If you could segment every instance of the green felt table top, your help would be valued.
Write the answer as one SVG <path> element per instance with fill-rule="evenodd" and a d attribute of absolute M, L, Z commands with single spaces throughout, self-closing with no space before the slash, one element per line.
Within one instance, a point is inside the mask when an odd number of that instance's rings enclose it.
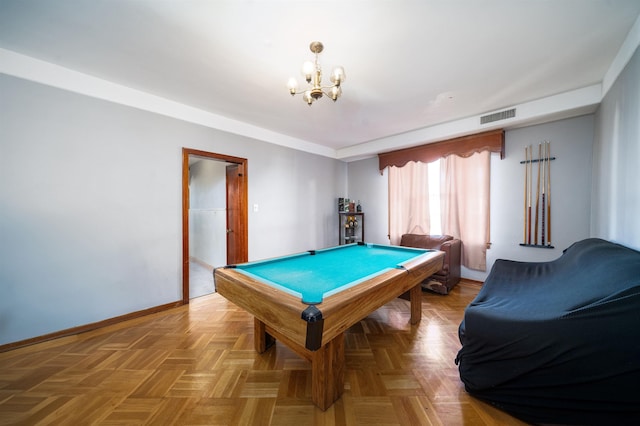
<path fill-rule="evenodd" d="M 388 246 L 372 244 L 350 244 L 266 260 L 253 262 L 237 265 L 236 268 L 244 273 L 282 290 L 300 297 L 304 303 L 312 304 L 321 303 L 323 298 L 374 277 L 387 271 L 392 268 L 401 268 L 404 263 L 430 252 L 430 250 L 393 246 Z"/>

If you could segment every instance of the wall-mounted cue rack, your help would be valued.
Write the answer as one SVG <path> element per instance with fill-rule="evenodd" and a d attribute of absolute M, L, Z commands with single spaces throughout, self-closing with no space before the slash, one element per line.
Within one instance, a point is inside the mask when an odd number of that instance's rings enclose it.
<path fill-rule="evenodd" d="M 549 140 L 539 143 L 537 157 L 535 159 L 532 145 L 525 147 L 525 160 L 519 163 L 525 165 L 524 192 L 524 218 L 523 241 L 520 245 L 525 247 L 554 248 L 552 244 L 551 221 L 551 186 L 550 167 L 551 161 L 557 159 L 551 156 L 551 149 Z M 536 183 L 534 189 L 534 173 L 536 168 L 537 170 L 535 177 Z M 533 198 L 535 189 L 535 199 Z"/>

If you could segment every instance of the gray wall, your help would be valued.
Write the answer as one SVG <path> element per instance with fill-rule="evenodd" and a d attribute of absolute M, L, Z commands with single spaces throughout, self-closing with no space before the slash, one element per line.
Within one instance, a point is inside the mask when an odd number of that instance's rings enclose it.
<path fill-rule="evenodd" d="M 554 259 L 560 256 L 563 250 L 576 241 L 589 237 L 589 218 L 593 134 L 593 114 L 579 117 L 507 131 L 505 135 L 506 145 L 505 159 L 501 160 L 497 157 L 492 157 L 491 196 L 491 236 L 492 246 L 487 255 L 488 263 L 500 258 L 530 261 L 545 261 Z M 532 143 L 536 153 L 538 143 L 545 140 L 551 141 L 551 155 L 556 158 L 551 164 L 551 200 L 552 244 L 556 249 L 544 249 L 518 246 L 523 242 L 523 229 L 524 223 L 523 204 L 524 166 L 519 162 L 524 160 L 524 147 Z M 484 279 L 486 275 L 468 271 L 470 276 L 476 279 Z"/>
<path fill-rule="evenodd" d="M 388 233 L 388 213 L 387 209 L 388 201 L 388 180 L 386 175 L 382 176 L 378 169 L 378 157 L 354 162 L 348 164 L 348 193 L 350 198 L 360 200 L 363 212 L 365 212 L 365 239 L 367 243 L 385 244 L 389 244 Z"/>
<path fill-rule="evenodd" d="M 596 114 L 596 127 L 594 149 L 594 170 L 591 232 L 593 236 L 615 241 L 640 251 L 640 48 L 637 48 L 631 59 L 604 98 Z"/>
<path fill-rule="evenodd" d="M 505 159 L 501 160 L 496 153 L 491 159 L 491 248 L 487 253 L 487 273 L 462 268 L 464 277 L 483 281 L 496 258 L 507 258 L 517 260 L 540 261 L 551 260 L 558 257 L 564 249 L 574 242 L 589 236 L 589 215 L 591 179 L 591 156 L 593 136 L 593 115 L 580 117 L 506 131 Z M 520 163 L 524 158 L 524 146 L 531 144 L 536 146 L 545 139 L 552 142 L 552 156 L 558 157 L 552 164 L 552 242 L 556 249 L 521 247 L 523 227 L 523 190 L 524 168 Z M 367 223 L 367 241 L 372 234 L 381 243 L 387 243 L 388 197 L 388 171 L 380 177 L 377 158 L 350 163 L 348 167 L 349 190 L 351 194 L 362 194 L 361 199 L 367 213 L 376 219 Z"/>
<path fill-rule="evenodd" d="M 247 158 L 249 185 L 249 256 L 252 260 L 337 244 L 336 196 L 345 195 L 361 200 L 366 216 L 367 241 L 387 243 L 387 176 L 378 174 L 376 158 L 345 163 L 235 135 L 6 76 L 0 75 L 0 318 L 0 344 L 14 342 L 179 300 L 181 296 L 181 147 L 187 147 Z M 572 242 L 590 235 L 612 240 L 640 249 L 640 191 L 637 184 L 640 180 L 640 55 L 637 51 L 609 91 L 595 115 L 507 131 L 507 159 L 492 158 L 492 248 L 489 252 L 489 263 L 498 258 L 542 261 L 555 258 Z M 555 161 L 553 165 L 553 227 L 555 251 L 519 247 L 522 229 L 522 146 L 551 139 Z M 483 279 L 486 274 L 464 271 L 469 278 Z M 259 204 L 259 212 L 253 212 L 252 205 Z"/>
<path fill-rule="evenodd" d="M 7 76 L 0 75 L 0 258 L 0 344 L 10 343 L 176 301 L 181 299 L 181 175 L 182 147 L 194 148 L 248 159 L 249 205 L 259 204 L 259 212 L 249 211 L 249 256 L 252 260 L 338 244 L 335 196 L 346 192 L 346 165 L 339 161 L 293 150 Z"/>

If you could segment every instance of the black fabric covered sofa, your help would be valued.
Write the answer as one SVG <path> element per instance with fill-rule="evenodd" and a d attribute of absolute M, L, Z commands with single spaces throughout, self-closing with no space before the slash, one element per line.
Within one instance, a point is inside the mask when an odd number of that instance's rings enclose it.
<path fill-rule="evenodd" d="M 458 331 L 462 347 L 455 359 L 467 393 L 529 423 L 541 424 L 620 425 L 640 425 L 640 252 L 604 240 L 592 238 L 576 242 L 554 261 L 535 263 L 500 260 L 496 261 L 480 292 L 466 309 Z"/>

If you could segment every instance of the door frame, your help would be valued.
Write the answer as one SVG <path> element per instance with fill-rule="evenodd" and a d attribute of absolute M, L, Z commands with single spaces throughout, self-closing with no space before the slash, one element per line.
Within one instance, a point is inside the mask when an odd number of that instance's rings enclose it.
<path fill-rule="evenodd" d="M 247 159 L 243 158 L 182 147 L 182 244 L 183 248 L 182 253 L 182 303 L 188 305 L 189 301 L 189 205 L 189 155 L 241 165 L 244 173 L 244 179 L 240 180 L 240 195 L 238 203 L 238 210 L 245 213 L 240 215 L 240 221 L 242 226 L 241 235 L 240 239 L 242 243 L 239 248 L 243 252 L 244 258 L 248 257 L 248 198 Z"/>

